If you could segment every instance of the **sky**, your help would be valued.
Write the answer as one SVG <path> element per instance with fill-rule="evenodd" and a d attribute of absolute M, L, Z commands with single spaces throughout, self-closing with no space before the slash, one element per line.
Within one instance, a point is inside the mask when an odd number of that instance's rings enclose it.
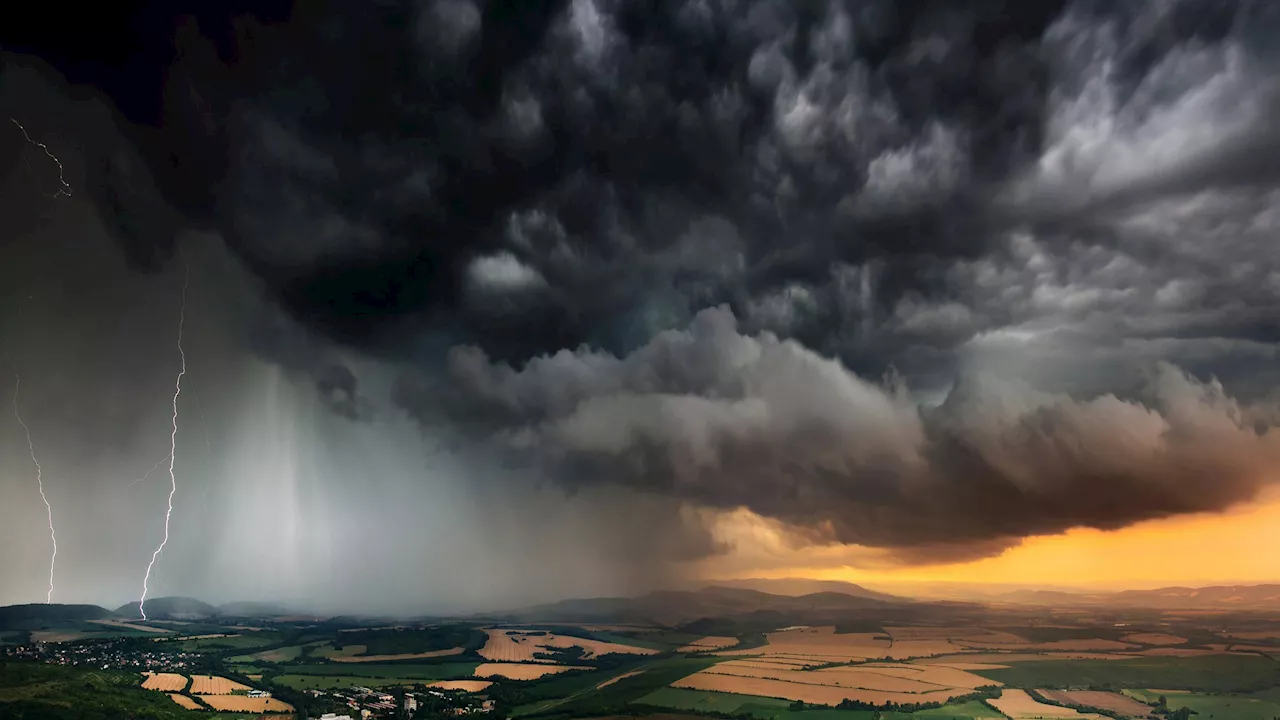
<path fill-rule="evenodd" d="M 150 3 L 98 9 L 77 29 L 37 17 L 0 35 L 0 368 L 15 417 L 0 422 L 0 602 L 134 602 L 172 514 L 149 594 L 277 601 L 336 611 L 467 611 L 753 576 L 809 576 L 873 583 L 949 581 L 1114 587 L 1280 581 L 1275 545 L 1280 509 L 1280 323 L 1280 138 L 1270 120 L 1280 100 L 1275 43 L 1280 7 L 1264 0 L 1131 2 L 603 0 L 350 2 L 294 8 L 287 3 Z M 58 547 L 50 586 L 50 513 Z"/>

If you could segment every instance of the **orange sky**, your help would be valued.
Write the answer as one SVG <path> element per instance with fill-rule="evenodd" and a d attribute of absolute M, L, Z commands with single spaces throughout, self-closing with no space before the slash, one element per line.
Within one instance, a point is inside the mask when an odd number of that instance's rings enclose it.
<path fill-rule="evenodd" d="M 932 582 L 1000 583 L 1115 587 L 1280 582 L 1280 493 L 1263 500 L 1222 514 L 1146 522 L 1117 531 L 1074 530 L 1058 535 L 1033 538 L 997 557 L 956 564 L 902 568 L 873 568 L 874 563 L 859 563 L 857 557 L 868 551 L 848 548 L 791 548 L 768 522 L 741 512 L 725 519 L 721 531 L 739 546 L 714 575 L 718 577 L 805 577 L 865 583 Z"/>

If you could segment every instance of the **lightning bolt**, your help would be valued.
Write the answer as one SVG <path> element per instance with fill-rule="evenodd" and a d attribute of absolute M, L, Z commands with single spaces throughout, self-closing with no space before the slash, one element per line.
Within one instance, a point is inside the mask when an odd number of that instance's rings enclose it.
<path fill-rule="evenodd" d="M 31 459 L 36 469 L 36 478 L 40 496 L 46 507 L 48 524 L 52 546 L 52 554 L 49 569 L 49 582 L 46 603 L 50 603 L 54 589 L 54 576 L 57 552 L 57 544 L 51 505 L 45 493 L 42 478 L 42 468 L 38 460 L 29 428 L 21 416 L 19 405 L 19 395 L 21 380 L 20 376 L 15 372 L 15 385 L 13 399 L 13 409 L 16 420 L 23 428 L 30 453 Z"/>
<path fill-rule="evenodd" d="M 45 143 L 38 142 L 32 139 L 23 125 L 11 116 L 10 120 L 15 126 L 19 128 L 27 142 L 40 148 L 44 153 L 48 157 L 57 165 L 59 172 L 59 181 L 62 187 L 52 194 L 46 196 L 51 198 L 66 197 L 72 197 L 71 188 L 64 178 L 64 169 L 60 161 L 49 149 Z"/>
<path fill-rule="evenodd" d="M 139 611 L 142 619 L 146 621 L 145 604 L 152 570 L 169 539 L 170 520 L 173 510 L 173 500 L 177 488 L 175 472 L 176 448 L 176 435 L 178 431 L 178 400 L 181 393 L 181 381 L 187 370 L 184 350 L 182 346 L 183 327 L 185 322 L 186 300 L 189 283 L 189 267 L 184 270 L 184 283 L 182 288 L 179 318 L 177 333 L 177 347 L 181 362 L 181 367 L 175 381 L 175 390 L 172 403 L 172 419 L 171 450 L 168 457 L 171 485 L 165 517 L 163 539 L 152 555 L 145 574 L 142 593 L 139 603 Z"/>
<path fill-rule="evenodd" d="M 167 455 L 159 460 L 142 476 L 132 481 L 127 485 L 125 495 L 128 497 L 129 492 L 133 486 L 146 481 L 169 457 Z"/>

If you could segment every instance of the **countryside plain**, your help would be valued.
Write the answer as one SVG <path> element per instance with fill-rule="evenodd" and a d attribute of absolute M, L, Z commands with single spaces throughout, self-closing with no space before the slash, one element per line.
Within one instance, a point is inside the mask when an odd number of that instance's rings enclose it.
<path fill-rule="evenodd" d="M 442 718 L 476 714 L 498 718 L 738 718 L 742 720 L 875 720 L 1200 717 L 1269 720 L 1280 717 L 1280 614 L 1269 610 L 1276 587 L 1163 592 L 1040 604 L 1029 601 L 916 601 L 835 583 L 836 589 L 791 596 L 739 586 L 653 593 L 639 598 L 571 600 L 507 613 L 447 618 L 317 617 L 246 603 L 216 608 L 186 597 L 150 600 L 149 620 L 140 620 L 134 607 L 31 605 L 1 608 L 0 718 L 135 718 L 333 717 Z"/>

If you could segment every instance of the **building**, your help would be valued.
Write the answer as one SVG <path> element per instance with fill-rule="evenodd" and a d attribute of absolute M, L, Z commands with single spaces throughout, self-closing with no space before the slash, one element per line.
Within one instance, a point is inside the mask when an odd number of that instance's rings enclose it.
<path fill-rule="evenodd" d="M 332 713 L 326 713 L 321 716 L 319 720 L 354 720 L 348 715 L 339 715 Z"/>

